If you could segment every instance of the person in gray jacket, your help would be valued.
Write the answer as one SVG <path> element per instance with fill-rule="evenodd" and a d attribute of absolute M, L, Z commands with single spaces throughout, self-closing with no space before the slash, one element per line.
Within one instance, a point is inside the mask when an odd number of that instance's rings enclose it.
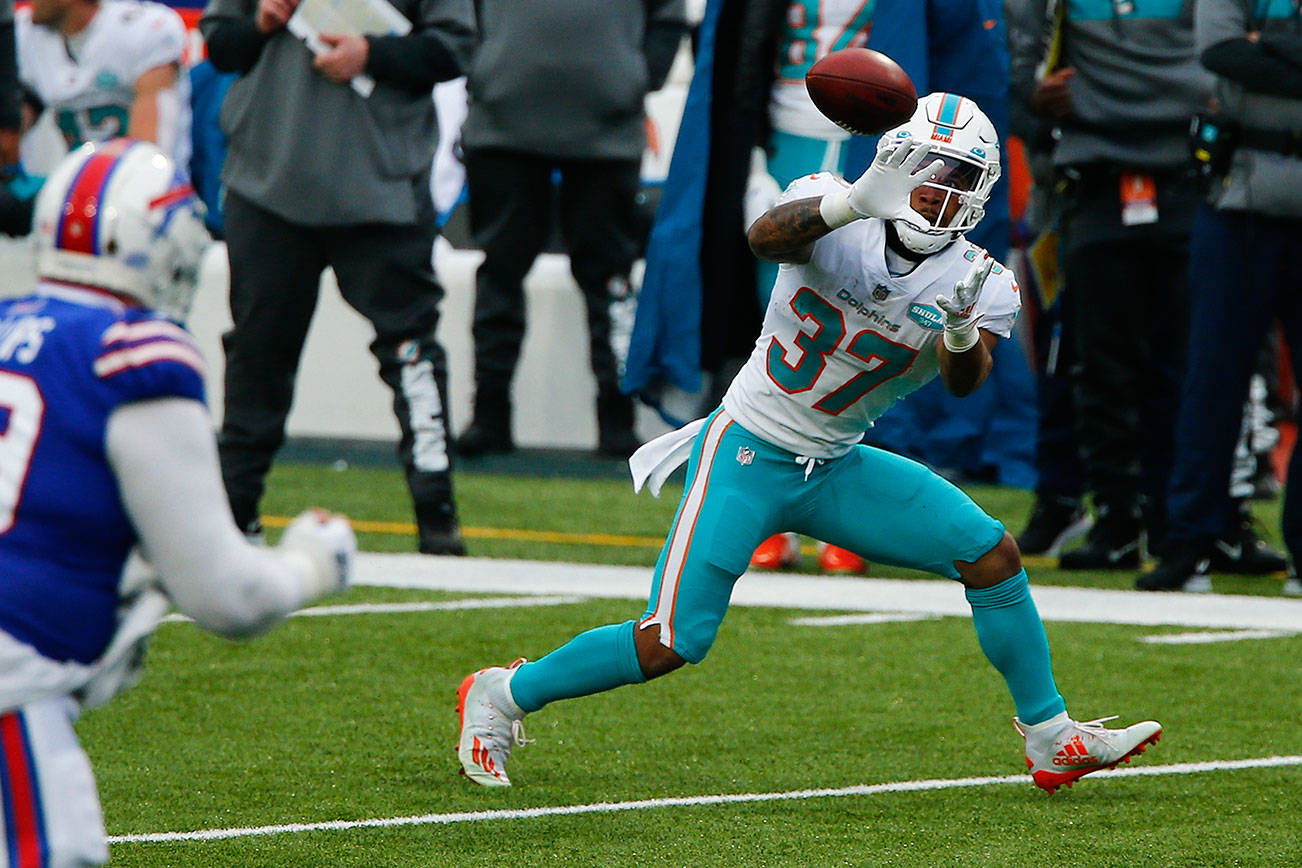
<path fill-rule="evenodd" d="M 1199 65 L 1194 46 L 1192 0 L 1037 0 L 1030 19 L 1057 23 L 1056 58 L 1021 96 L 1029 107 L 1056 127 L 1053 161 L 1064 194 L 1060 264 L 1066 280 L 1064 315 L 1074 323 L 1076 359 L 1073 382 L 1079 448 L 1098 518 L 1084 545 L 1061 555 L 1063 569 L 1134 569 L 1140 565 L 1145 527 L 1151 548 L 1161 535 L 1177 392 L 1181 372 L 1187 290 L 1188 237 L 1197 195 L 1187 144 L 1188 123 L 1210 95 L 1211 76 Z"/>
<path fill-rule="evenodd" d="M 407 36 L 322 35 L 327 50 L 317 56 L 285 27 L 299 0 L 211 0 L 199 25 L 216 68 L 240 73 L 224 101 L 220 123 L 230 142 L 224 168 L 226 233 L 230 261 L 232 329 L 225 334 L 225 413 L 219 438 L 223 477 L 236 521 L 251 534 L 260 530 L 259 505 L 267 472 L 282 441 L 300 355 L 317 299 L 320 277 L 327 265 L 334 269 L 343 299 L 372 323 L 377 336 L 370 346 L 384 382 L 392 389 L 401 435 L 399 451 L 414 505 L 422 553 L 464 554 L 450 475 L 445 352 L 435 337 L 443 291 L 429 265 L 437 230 L 427 177 L 438 137 L 431 91 L 436 83 L 461 76 L 475 34 L 471 0 L 390 0 L 413 25 Z M 350 84 L 363 73 L 376 83 L 367 97 Z"/>
<path fill-rule="evenodd" d="M 1170 482 L 1168 548 L 1155 571 L 1137 578 L 1137 587 L 1147 590 L 1209 589 L 1208 568 L 1215 568 L 1213 541 L 1231 506 L 1222 481 L 1229 475 L 1240 427 L 1240 411 L 1265 338 L 1276 319 L 1282 324 L 1296 382 L 1302 370 L 1302 178 L 1302 12 L 1293 0 L 1196 0 L 1197 44 L 1201 63 L 1216 75 L 1215 111 L 1202 117 L 1196 129 L 1195 154 L 1208 170 L 1210 192 L 1194 218 L 1191 241 L 1189 346 L 1176 429 L 1174 465 Z M 1290 461 L 1282 514 L 1283 537 L 1294 566 L 1302 552 L 1302 462 Z M 1291 570 L 1284 592 L 1302 596 L 1302 584 Z"/>
<path fill-rule="evenodd" d="M 477 0 L 480 39 L 467 78 L 469 111 L 461 131 L 473 240 L 486 256 L 477 272 L 473 333 L 475 348 L 474 420 L 458 439 L 458 449 L 464 456 L 513 450 L 510 389 L 525 329 L 522 280 L 551 237 L 553 212 L 557 212 L 573 275 L 584 295 L 591 363 L 597 384 L 599 452 L 625 458 L 640 445 L 633 432 L 634 402 L 619 390 L 620 361 L 611 344 L 613 307 L 631 318 L 634 304 L 629 277 L 641 247 L 637 202 L 641 159 L 645 148 L 644 97 L 663 85 L 685 29 L 684 0 Z M 553 186 L 553 173 L 560 173 L 559 189 Z"/>

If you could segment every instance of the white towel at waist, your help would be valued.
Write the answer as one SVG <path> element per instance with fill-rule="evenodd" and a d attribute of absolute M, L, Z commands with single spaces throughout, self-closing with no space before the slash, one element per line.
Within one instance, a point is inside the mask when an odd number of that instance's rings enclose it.
<path fill-rule="evenodd" d="M 706 421 L 703 417 L 658 437 L 641 446 L 628 460 L 636 493 L 646 484 L 653 496 L 659 497 L 663 483 L 674 470 L 688 460 L 696 436 Z"/>

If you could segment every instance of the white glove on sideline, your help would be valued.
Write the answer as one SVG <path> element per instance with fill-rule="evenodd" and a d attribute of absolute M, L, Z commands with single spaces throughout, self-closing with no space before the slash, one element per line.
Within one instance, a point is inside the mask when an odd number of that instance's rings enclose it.
<path fill-rule="evenodd" d="M 943 165 L 941 159 L 934 160 L 923 170 L 918 169 L 930 153 L 929 145 L 915 142 L 909 135 L 882 147 L 867 170 L 847 190 L 825 195 L 820 203 L 820 214 L 831 228 L 838 228 L 857 219 L 874 217 L 886 220 L 903 219 L 921 228 L 927 227 L 930 223 L 910 205 L 912 191 L 932 178 Z"/>
<path fill-rule="evenodd" d="M 762 148 L 757 147 L 752 150 L 751 166 L 743 201 L 743 209 L 744 231 L 748 230 L 758 218 L 771 209 L 783 192 L 779 182 L 767 170 L 767 156 Z"/>
<path fill-rule="evenodd" d="M 985 282 L 995 262 L 988 254 L 973 263 L 965 277 L 955 284 L 952 299 L 938 294 L 935 302 L 944 312 L 944 327 L 943 340 L 947 349 L 956 353 L 967 351 L 979 341 L 979 332 L 972 314 Z"/>
<path fill-rule="evenodd" d="M 323 510 L 314 509 L 303 512 L 287 526 L 278 546 L 285 554 L 305 567 L 306 589 L 310 602 L 346 589 L 357 552 L 357 543 L 352 528 L 345 517 L 328 513 Z"/>

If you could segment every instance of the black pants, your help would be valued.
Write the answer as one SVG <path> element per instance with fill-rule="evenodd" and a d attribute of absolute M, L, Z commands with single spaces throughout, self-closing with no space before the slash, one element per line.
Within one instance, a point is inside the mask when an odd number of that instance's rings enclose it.
<path fill-rule="evenodd" d="M 1271 217 L 1241 212 L 1223 212 L 1204 206 L 1195 219 L 1190 269 L 1192 302 L 1187 370 L 1181 394 L 1175 463 L 1170 489 L 1171 538 L 1183 541 L 1207 542 L 1221 531 L 1230 508 L 1226 487 L 1240 430 L 1243 404 L 1268 331 L 1277 319 L 1283 326 L 1295 379 L 1302 367 L 1302 266 L 1297 257 L 1302 230 L 1302 218 Z M 1302 463 L 1295 454 L 1290 461 L 1282 514 L 1283 536 L 1295 563 L 1302 555 Z"/>
<path fill-rule="evenodd" d="M 468 149 L 464 156 L 468 186 L 471 229 L 475 243 L 486 255 L 477 272 L 473 332 L 475 349 L 476 421 L 510 420 L 509 392 L 525 330 L 524 277 L 551 237 L 553 213 L 558 215 L 561 235 L 570 258 L 572 273 L 584 296 L 591 366 L 598 386 L 598 420 L 604 432 L 610 426 L 632 427 L 632 402 L 619 391 L 619 371 L 611 343 L 611 305 L 627 300 L 629 273 L 639 251 L 636 203 L 640 166 L 637 160 L 585 160 L 559 159 L 508 150 Z M 559 188 L 552 182 L 555 170 L 561 174 Z"/>
<path fill-rule="evenodd" d="M 433 274 L 430 260 L 436 231 L 432 218 L 419 224 L 307 227 L 290 223 L 230 191 L 225 203 L 227 241 L 231 273 L 230 304 L 233 326 L 222 338 L 225 351 L 225 409 L 219 444 L 223 478 L 235 518 L 245 528 L 256 523 L 265 477 L 282 442 L 302 348 L 317 301 L 321 274 L 328 265 L 334 269 L 343 299 L 372 323 L 377 335 L 369 348 L 379 363 L 381 378 L 394 394 L 393 408 L 401 429 L 400 453 L 420 530 L 443 533 L 455 524 L 447 434 L 445 353 L 435 336 L 443 290 Z"/>
<path fill-rule="evenodd" d="M 1080 499 L 1085 492 L 1086 482 L 1077 441 L 1075 404 L 1072 393 L 1071 373 L 1075 362 L 1074 328 L 1063 292 L 1048 309 L 1041 312 L 1034 336 L 1038 359 L 1037 382 L 1038 423 L 1036 444 L 1037 496 L 1046 499 L 1065 498 Z"/>
<path fill-rule="evenodd" d="M 1064 252 L 1062 263 L 1067 283 L 1065 312 L 1075 330 L 1073 384 L 1078 440 L 1087 479 L 1097 504 L 1128 511 L 1147 503 L 1150 526 L 1164 524 L 1164 502 L 1171 464 L 1174 425 L 1184 358 L 1188 302 L 1188 229 L 1197 193 L 1193 183 L 1182 178 L 1158 178 L 1159 223 L 1127 227 L 1121 224 L 1119 174 L 1102 170 L 1084 177 L 1064 218 Z"/>

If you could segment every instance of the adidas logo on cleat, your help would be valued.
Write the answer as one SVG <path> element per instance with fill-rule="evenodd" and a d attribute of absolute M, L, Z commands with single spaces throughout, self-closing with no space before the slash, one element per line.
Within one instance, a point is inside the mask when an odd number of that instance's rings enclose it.
<path fill-rule="evenodd" d="M 1057 766 L 1069 766 L 1073 767 L 1096 763 L 1100 761 L 1087 750 L 1079 736 L 1074 736 L 1052 759 L 1052 763 Z"/>

